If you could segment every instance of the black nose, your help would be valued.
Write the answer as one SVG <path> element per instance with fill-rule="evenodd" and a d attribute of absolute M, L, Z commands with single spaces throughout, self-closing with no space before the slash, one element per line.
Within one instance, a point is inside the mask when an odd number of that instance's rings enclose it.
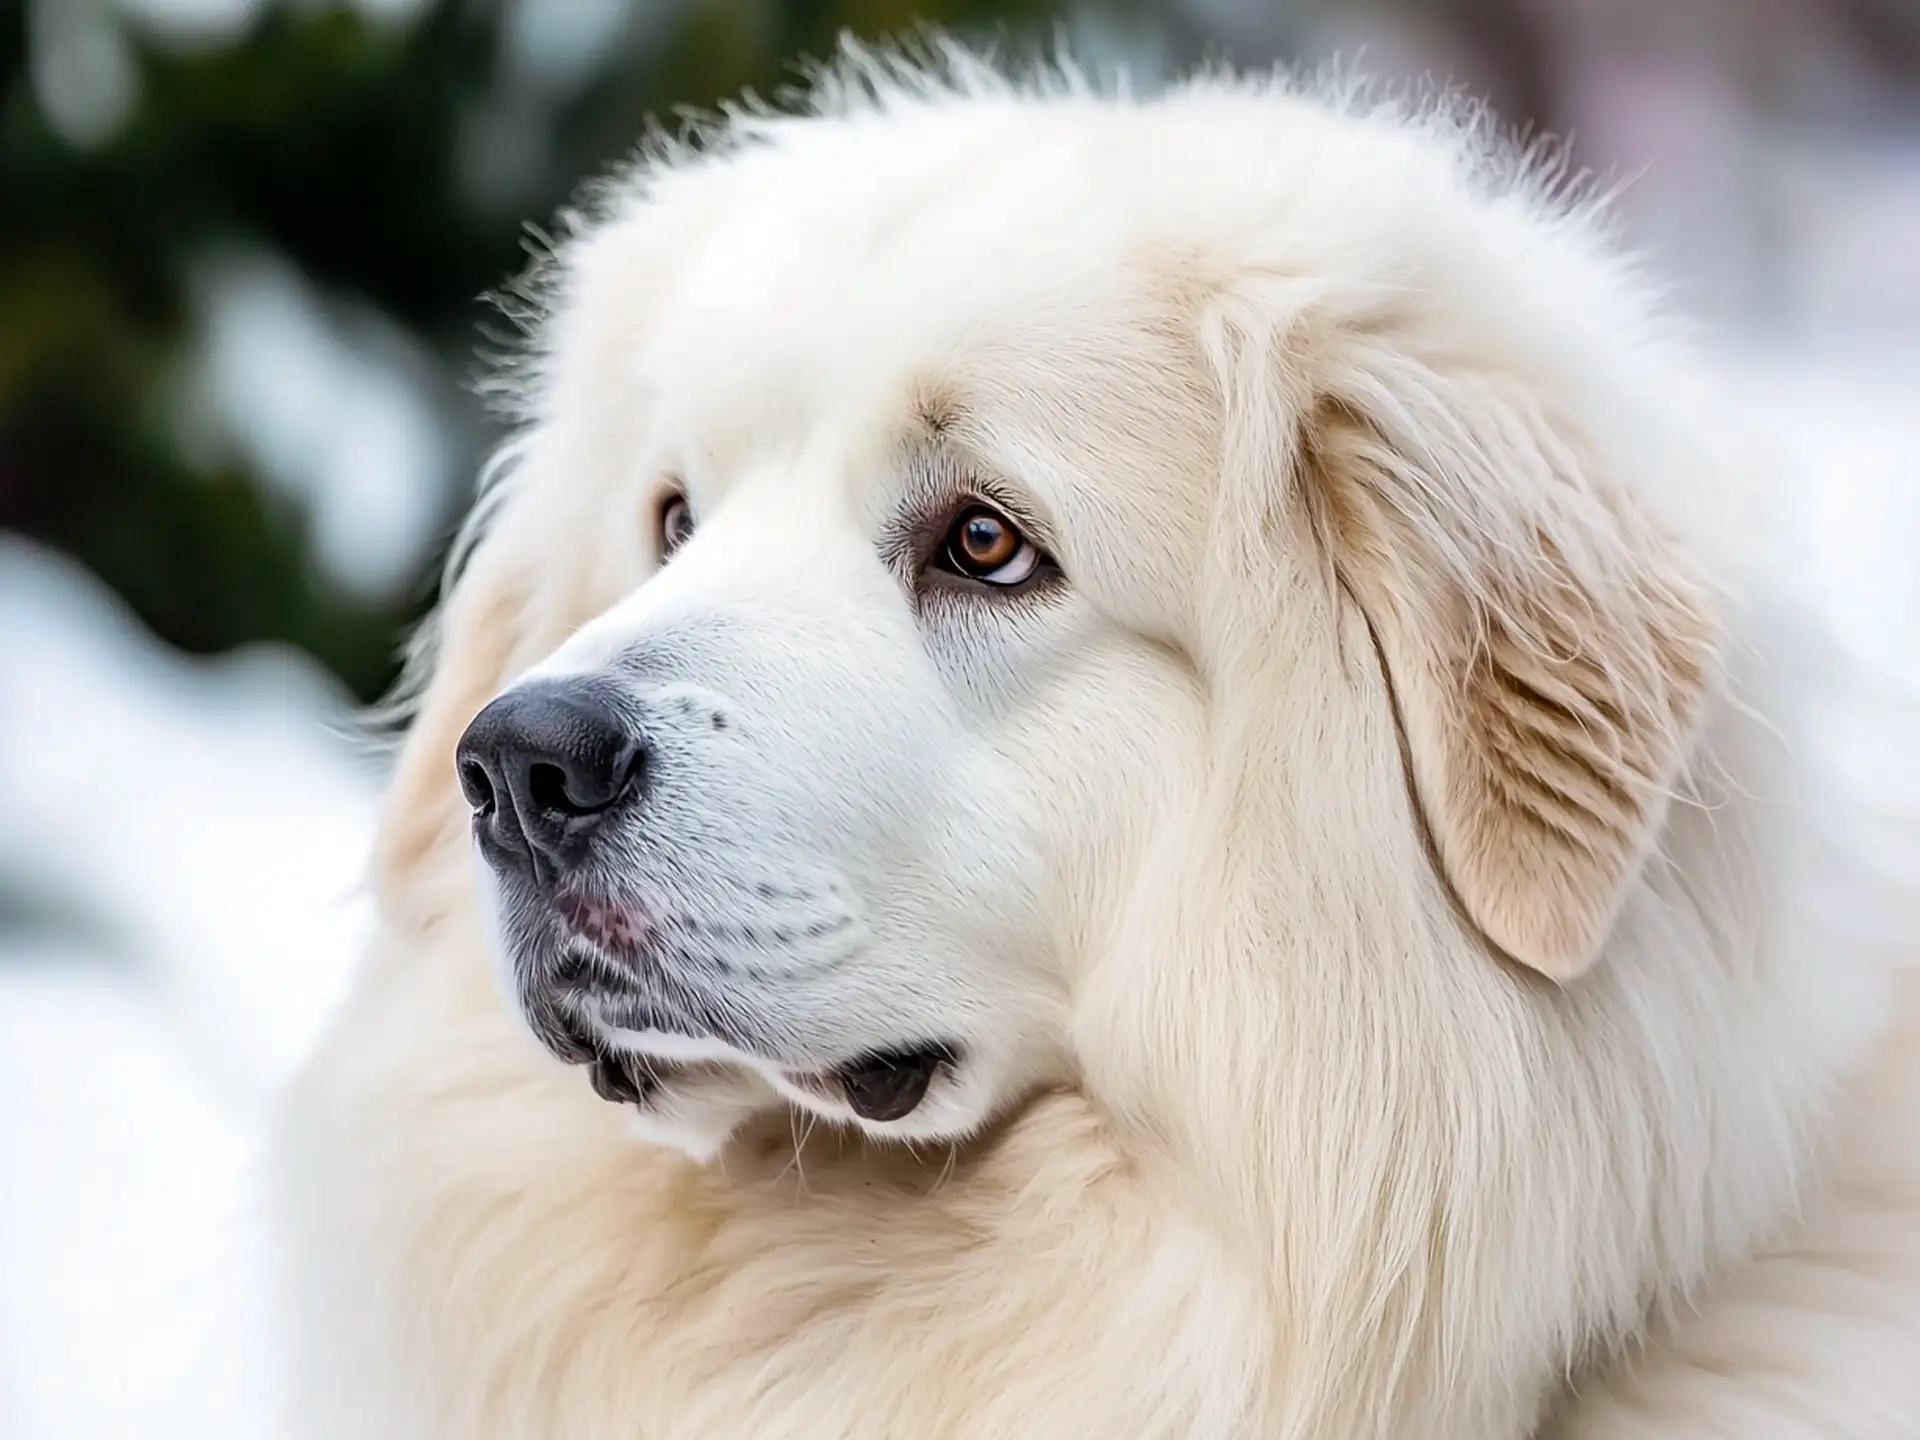
<path fill-rule="evenodd" d="M 493 701 L 478 714 L 459 742 L 456 759 L 461 786 L 475 813 L 476 830 L 488 854 L 531 869 L 538 878 L 552 880 L 578 864 L 595 829 L 644 782 L 645 752 L 638 736 L 603 687 L 588 679 L 549 679 L 522 683 Z"/>

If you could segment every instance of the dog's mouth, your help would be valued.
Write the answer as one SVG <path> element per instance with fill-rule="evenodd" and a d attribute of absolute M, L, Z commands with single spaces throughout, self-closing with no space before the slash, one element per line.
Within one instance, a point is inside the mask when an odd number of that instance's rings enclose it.
<path fill-rule="evenodd" d="M 941 1068 L 951 1069 L 959 1059 L 954 1047 L 943 1042 L 873 1051 L 825 1071 L 788 1076 L 799 1089 L 845 1103 L 859 1118 L 876 1124 L 902 1120 L 921 1106 Z M 589 1062 L 589 1077 L 596 1093 L 609 1103 L 647 1107 L 677 1067 L 632 1054 L 601 1054 Z"/>
<path fill-rule="evenodd" d="M 562 1060 L 585 1067 L 595 1093 L 609 1103 L 649 1109 L 682 1071 L 701 1065 L 738 1063 L 784 1081 L 792 1089 L 849 1111 L 862 1121 L 880 1125 L 905 1119 L 923 1105 L 942 1071 L 955 1071 L 962 1060 L 956 1045 L 941 1040 L 877 1047 L 819 1069 L 798 1069 L 772 1056 L 764 1036 L 743 1030 L 738 1009 L 683 982 L 670 987 L 629 985 L 608 978 L 609 967 L 656 972 L 659 960 L 647 953 L 654 937 L 648 917 L 637 907 L 570 890 L 551 898 L 543 909 L 558 922 L 559 957 L 539 970 L 553 982 L 517 999 L 548 1048 Z"/>
<path fill-rule="evenodd" d="M 651 1101 L 666 1078 L 663 1069 L 639 1056 L 623 1054 L 607 1055 L 596 1056 L 588 1065 L 589 1078 L 595 1092 L 604 1100 L 614 1104 L 629 1104 L 644 1107 Z"/>

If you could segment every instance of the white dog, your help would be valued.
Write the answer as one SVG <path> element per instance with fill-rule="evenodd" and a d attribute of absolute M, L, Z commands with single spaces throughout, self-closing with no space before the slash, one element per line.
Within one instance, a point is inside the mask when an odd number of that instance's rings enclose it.
<path fill-rule="evenodd" d="M 521 435 L 500 462 L 420 671 L 427 680 L 389 801 L 379 859 L 383 939 L 288 1107 L 273 1174 L 298 1334 L 298 1411 L 312 1434 L 361 1440 L 1027 1436 L 1448 1440 L 1640 1436 L 1890 1440 L 1920 1433 L 1920 1122 L 1910 985 L 1876 955 L 1798 920 L 1816 857 L 1790 754 L 1802 660 L 1737 543 L 1760 532 L 1759 472 L 1595 216 L 1466 117 L 1279 84 L 1205 80 L 1141 104 L 1098 97 L 1069 76 L 1017 84 L 952 54 L 929 71 L 853 55 L 794 117 L 747 111 L 605 187 L 544 274 Z"/>

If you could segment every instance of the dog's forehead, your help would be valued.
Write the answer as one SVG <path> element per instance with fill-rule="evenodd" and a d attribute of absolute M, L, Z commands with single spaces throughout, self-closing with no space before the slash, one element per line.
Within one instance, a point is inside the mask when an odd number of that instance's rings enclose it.
<path fill-rule="evenodd" d="M 742 472 L 758 457 L 815 441 L 823 429 L 860 440 L 874 460 L 932 428 L 1029 484 L 1060 509 L 1107 504 L 1116 493 L 1145 497 L 1206 465 L 1209 388 L 1195 340 L 1190 291 L 1168 274 L 1160 228 L 1109 213 L 1135 192 L 1112 184 L 1114 136 L 1070 119 L 1008 126 L 990 112 L 921 132 L 821 123 L 800 142 L 746 154 L 705 180 L 714 190 L 705 222 L 658 262 L 666 273 L 651 321 L 631 332 L 633 390 L 650 398 L 679 446 L 720 475 Z M 1140 482 L 1084 496 L 1086 477 L 1137 469 Z M 1157 525 L 1169 523 L 1165 498 L 1154 498 Z"/>
<path fill-rule="evenodd" d="M 923 115 L 906 124 L 817 119 L 789 122 L 769 144 L 744 149 L 691 180 L 685 192 L 709 214 L 696 254 L 685 256 L 675 286 L 688 319 L 761 325 L 794 311 L 834 310 L 854 317 L 898 302 L 904 284 L 924 303 L 966 283 L 983 266 L 1024 268 L 1045 257 L 1083 270 L 1093 257 L 1077 237 L 1097 241 L 1108 227 L 1071 224 L 1097 202 L 1097 155 L 1113 141 L 1098 111 L 1082 119 L 1029 108 L 1023 113 L 973 105 Z M 678 185 L 660 192 L 671 205 Z"/>

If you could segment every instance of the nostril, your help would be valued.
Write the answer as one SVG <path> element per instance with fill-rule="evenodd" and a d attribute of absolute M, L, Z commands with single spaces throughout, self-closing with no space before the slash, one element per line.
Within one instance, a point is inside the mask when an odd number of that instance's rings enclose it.
<path fill-rule="evenodd" d="M 529 798 L 538 810 L 550 813 L 579 813 L 594 807 L 581 804 L 570 795 L 565 772 L 559 765 L 537 761 L 529 767 L 527 781 Z"/>
<path fill-rule="evenodd" d="M 463 792 L 472 809 L 481 814 L 491 813 L 495 805 L 494 788 L 485 768 L 477 759 L 467 758 L 460 761 L 458 767 L 459 781 Z"/>
<path fill-rule="evenodd" d="M 641 779 L 645 763 L 645 751 L 636 746 L 610 754 L 531 761 L 524 771 L 525 796 L 534 812 L 553 816 L 580 817 L 598 814 L 619 802 Z"/>
<path fill-rule="evenodd" d="M 455 751 L 456 777 L 475 815 L 476 833 L 493 863 L 548 869 L 548 877 L 579 863 L 600 820 L 634 793 L 647 766 L 644 740 L 602 686 L 572 680 L 522 683 L 493 700 L 474 718 Z"/>

